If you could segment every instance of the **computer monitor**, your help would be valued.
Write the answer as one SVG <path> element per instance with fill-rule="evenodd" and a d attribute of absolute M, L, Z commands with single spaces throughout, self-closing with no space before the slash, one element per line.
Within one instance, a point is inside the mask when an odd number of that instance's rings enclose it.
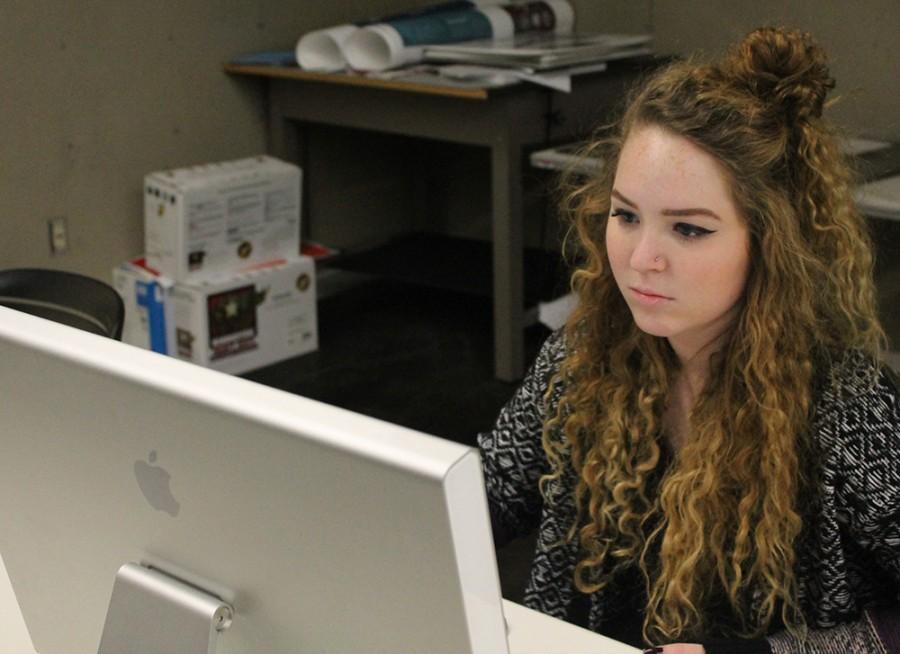
<path fill-rule="evenodd" d="M 116 638 L 136 643 L 178 636 L 198 621 L 175 606 L 147 608 L 169 592 L 150 598 L 128 586 L 128 570 L 160 576 L 233 609 L 211 633 L 212 648 L 223 654 L 506 653 L 507 646 L 498 578 L 478 454 L 470 448 L 0 307 L 0 551 L 36 650 L 42 654 L 96 653 L 103 637 L 109 651 Z"/>

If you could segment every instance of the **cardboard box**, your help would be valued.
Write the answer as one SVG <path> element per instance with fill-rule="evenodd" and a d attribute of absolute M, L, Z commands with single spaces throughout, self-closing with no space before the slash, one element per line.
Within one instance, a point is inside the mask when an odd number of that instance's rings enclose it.
<path fill-rule="evenodd" d="M 197 282 L 220 275 L 249 270 L 261 263 L 295 259 L 300 253 L 301 170 L 297 166 L 268 156 L 250 158 L 152 173 L 145 177 L 144 200 L 145 246 L 148 266 L 177 282 Z"/>
<path fill-rule="evenodd" d="M 315 269 L 314 260 L 305 256 L 295 261 L 265 266 L 249 272 L 193 284 L 175 283 L 169 291 L 165 300 L 170 304 L 171 326 L 168 330 L 169 355 L 228 373 L 237 374 L 316 350 L 318 345 Z"/>
<path fill-rule="evenodd" d="M 168 328 L 172 318 L 166 315 L 170 305 L 166 300 L 169 291 L 174 284 L 170 279 L 160 276 L 158 272 L 147 267 L 144 257 L 123 263 L 112 271 L 113 285 L 123 299 L 125 310 L 122 337 L 123 342 L 165 354 L 168 354 Z"/>

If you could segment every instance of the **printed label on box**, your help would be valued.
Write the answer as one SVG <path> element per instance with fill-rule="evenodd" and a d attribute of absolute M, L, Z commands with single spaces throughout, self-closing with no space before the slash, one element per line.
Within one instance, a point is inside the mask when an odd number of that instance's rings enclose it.
<path fill-rule="evenodd" d="M 173 306 L 171 336 L 175 356 L 225 372 L 237 374 L 287 358 L 315 350 L 318 346 L 314 261 L 306 256 L 297 261 L 260 268 L 251 272 L 197 284 L 176 284 L 168 296 Z"/>
<path fill-rule="evenodd" d="M 209 279 L 217 275 L 243 272 L 262 262 L 295 259 L 300 253 L 301 170 L 296 166 L 268 156 L 247 159 L 149 174 L 145 179 L 145 242 L 148 264 L 176 281 L 193 283 Z"/>

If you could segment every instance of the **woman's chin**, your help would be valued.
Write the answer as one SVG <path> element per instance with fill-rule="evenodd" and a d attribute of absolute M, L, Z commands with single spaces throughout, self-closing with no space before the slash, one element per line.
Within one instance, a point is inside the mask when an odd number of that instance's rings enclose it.
<path fill-rule="evenodd" d="M 657 321 L 639 320 L 635 320 L 636 326 L 643 332 L 649 335 L 666 338 L 673 334 L 673 330 L 670 325 L 663 324 Z"/>

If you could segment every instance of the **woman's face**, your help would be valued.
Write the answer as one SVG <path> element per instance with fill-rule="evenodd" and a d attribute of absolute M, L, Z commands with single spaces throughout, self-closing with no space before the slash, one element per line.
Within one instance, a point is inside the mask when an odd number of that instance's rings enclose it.
<path fill-rule="evenodd" d="M 732 198 L 729 183 L 721 164 L 712 156 L 685 138 L 655 126 L 637 126 L 626 139 L 615 175 L 606 235 L 606 244 L 612 272 L 639 328 L 646 333 L 667 338 L 682 361 L 686 361 L 725 331 L 734 315 L 747 280 L 749 261 L 749 232 Z"/>

